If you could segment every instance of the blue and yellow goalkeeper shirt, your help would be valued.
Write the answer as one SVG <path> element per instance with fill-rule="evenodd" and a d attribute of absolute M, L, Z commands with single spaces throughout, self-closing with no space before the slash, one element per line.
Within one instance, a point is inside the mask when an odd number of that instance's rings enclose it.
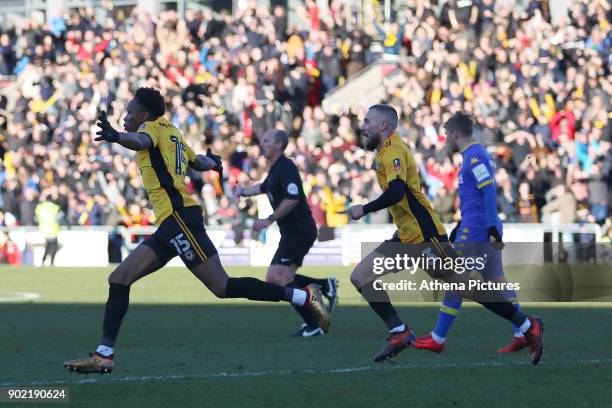
<path fill-rule="evenodd" d="M 137 133 L 145 133 L 150 137 L 153 143 L 149 149 L 137 151 L 137 161 L 148 197 L 152 205 L 156 219 L 156 225 L 160 225 L 164 219 L 180 208 L 199 205 L 186 191 L 185 178 L 185 173 L 189 162 L 195 160 L 196 154 L 184 141 L 179 130 L 164 118 L 160 117 L 154 121 L 147 121 L 140 126 Z"/>

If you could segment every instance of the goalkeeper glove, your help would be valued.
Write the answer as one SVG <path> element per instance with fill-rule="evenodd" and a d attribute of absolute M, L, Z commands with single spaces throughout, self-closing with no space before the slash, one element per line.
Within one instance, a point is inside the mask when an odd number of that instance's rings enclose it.
<path fill-rule="evenodd" d="M 107 118 L 105 111 L 102 111 L 98 118 L 97 125 L 101 130 L 95 133 L 99 136 L 94 139 L 96 141 L 106 141 L 114 143 L 119 141 L 119 132 L 114 129 L 110 124 Z"/>
<path fill-rule="evenodd" d="M 213 160 L 215 162 L 215 166 L 211 169 L 219 173 L 219 175 L 222 175 L 223 170 L 221 156 L 212 153 L 211 149 L 209 148 L 208 148 L 206 153 L 206 157 Z"/>
<path fill-rule="evenodd" d="M 487 228 L 487 230 L 489 241 L 493 247 L 494 248 L 500 250 L 505 246 L 499 233 L 496 227 L 492 226 Z"/>

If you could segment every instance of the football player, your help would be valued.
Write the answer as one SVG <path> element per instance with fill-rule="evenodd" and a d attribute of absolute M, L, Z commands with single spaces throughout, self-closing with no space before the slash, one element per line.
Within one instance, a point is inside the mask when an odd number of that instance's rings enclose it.
<path fill-rule="evenodd" d="M 365 145 L 368 150 L 376 151 L 376 173 L 378 182 L 383 191 L 381 196 L 365 205 L 356 205 L 349 208 L 348 213 L 353 220 L 358 220 L 368 213 L 388 208 L 397 227 L 397 231 L 391 241 L 412 244 L 402 246 L 411 256 L 417 257 L 422 254 L 443 259 L 450 259 L 454 256 L 441 221 L 422 192 L 416 163 L 408 147 L 395 131 L 398 124 L 397 112 L 389 105 L 380 104 L 370 107 L 364 119 L 362 130 L 365 137 Z M 364 258 L 355 268 L 351 274 L 351 281 L 376 313 L 387 326 L 389 330 L 388 342 L 375 358 L 375 363 L 390 359 L 415 342 L 415 336 L 399 317 L 386 291 L 376 289 L 375 282 L 380 275 L 373 274 L 374 258 L 394 256 L 394 245 L 385 243 Z M 526 316 L 511 303 L 498 291 L 487 291 L 476 289 L 469 289 L 469 277 L 451 270 L 436 268 L 424 268 L 430 276 L 452 283 L 463 283 L 466 289 L 460 292 L 461 296 L 469 298 L 481 304 L 489 310 L 517 325 L 523 333 L 532 352 L 531 358 L 533 365 L 539 362 L 543 349 L 543 321 L 539 318 Z"/>
<path fill-rule="evenodd" d="M 178 255 L 195 276 L 219 298 L 245 298 L 262 301 L 285 301 L 310 310 L 323 330 L 328 330 L 328 312 L 323 303 L 321 291 L 317 285 L 310 285 L 303 289 L 281 286 L 249 277 L 230 279 L 221 264 L 217 251 L 207 234 L 204 225 L 201 206 L 187 193 L 185 185 L 185 174 L 188 165 L 196 171 L 222 171 L 221 158 L 208 150 L 206 155 L 197 155 L 185 142 L 179 130 L 164 118 L 165 108 L 164 98 L 158 91 L 150 88 L 139 88 L 129 103 L 124 123 L 125 132 L 116 131 L 108 121 L 104 112 L 100 116 L 97 124 L 100 129 L 95 140 L 116 143 L 136 152 L 136 158 L 148 196 L 155 212 L 157 231 L 137 247 L 109 276 L 109 293 L 104 315 L 101 341 L 95 352 L 86 357 L 64 362 L 64 366 L 71 371 L 86 373 L 110 373 L 114 367 L 114 352 L 115 342 L 123 319 L 128 309 L 130 288 L 138 280 L 160 269 L 170 260 Z"/>
<path fill-rule="evenodd" d="M 486 281 L 505 282 L 501 250 L 504 245 L 502 239 L 502 223 L 497 213 L 497 200 L 494 163 L 485 148 L 472 138 L 473 124 L 471 117 L 458 111 L 445 124 L 447 139 L 451 151 L 459 151 L 462 155 L 463 161 L 459 174 L 459 182 L 458 193 L 462 218 L 449 235 L 450 242 L 455 242 L 455 248 L 463 255 L 486 257 L 486 266 L 480 273 Z M 443 351 L 447 335 L 461 307 L 462 298 L 457 292 L 447 291 L 440 309 L 435 327 L 428 336 L 416 339 L 414 348 L 427 349 L 438 353 Z M 518 326 L 513 325 L 514 336 L 508 345 L 497 350 L 499 352 L 516 352 L 527 346 L 527 340 Z M 503 294 L 514 303 L 516 308 L 521 308 L 516 300 L 518 294 L 513 290 L 508 290 Z"/>

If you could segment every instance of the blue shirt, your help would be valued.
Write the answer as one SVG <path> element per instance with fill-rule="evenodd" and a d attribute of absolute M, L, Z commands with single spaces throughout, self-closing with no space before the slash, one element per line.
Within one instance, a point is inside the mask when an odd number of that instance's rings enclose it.
<path fill-rule="evenodd" d="M 489 206 L 489 213 L 486 212 L 485 197 L 485 190 L 490 196 L 491 192 L 496 198 L 496 186 L 494 178 L 495 172 L 495 168 L 492 160 L 489 154 L 482 145 L 475 142 L 464 148 L 461 152 L 463 158 L 463 162 L 459 174 L 459 186 L 458 191 L 460 203 L 460 209 L 462 218 L 461 223 L 462 230 L 468 227 L 470 234 L 478 232 L 486 232 L 487 228 L 491 226 L 496 226 L 500 234 L 502 230 L 502 223 L 497 214 L 497 206 L 496 201 Z M 476 235 L 480 236 L 483 234 L 474 234 Z"/>

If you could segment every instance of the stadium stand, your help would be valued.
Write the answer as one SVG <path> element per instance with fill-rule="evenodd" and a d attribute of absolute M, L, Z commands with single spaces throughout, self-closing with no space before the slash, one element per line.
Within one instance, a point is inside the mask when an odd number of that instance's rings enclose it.
<path fill-rule="evenodd" d="M 459 154 L 448 156 L 441 124 L 456 110 L 469 111 L 477 121 L 476 137 L 494 154 L 497 166 L 498 203 L 505 222 L 597 223 L 609 231 L 612 154 L 610 148 L 612 100 L 610 7 L 606 1 L 569 1 L 569 14 L 553 23 L 546 2 L 530 0 L 522 7 L 515 1 L 449 2 L 440 7 L 425 1 L 407 1 L 390 27 L 355 29 L 349 8 L 334 0 L 324 14 L 312 0 L 301 10 L 307 30 L 287 25 L 285 9 L 256 6 L 252 1 L 232 16 L 188 10 L 183 20 L 172 9 L 153 16 L 136 6 L 128 12 L 107 6 L 102 19 L 91 9 L 81 9 L 52 19 L 48 25 L 32 20 L 0 27 L 0 226 L 36 225 L 35 208 L 44 197 L 60 205 L 65 225 L 147 226 L 153 222 L 136 163 L 129 152 L 92 142 L 97 112 L 108 109 L 110 122 L 120 126 L 127 102 L 137 87 L 151 85 L 167 96 L 168 118 L 182 130 L 197 152 L 209 146 L 224 157 L 226 171 L 223 181 L 211 174 L 190 174 L 190 191 L 201 199 L 209 224 L 229 226 L 240 233 L 257 210 L 257 203 L 225 196 L 239 181 L 262 178 L 265 165 L 257 143 L 265 129 L 275 126 L 288 130 L 293 137 L 287 151 L 298 163 L 317 225 L 331 227 L 348 224 L 348 217 L 336 213 L 352 203 L 364 203 L 379 194 L 371 168 L 373 155 L 361 148 L 359 124 L 366 108 L 348 99 L 345 108 L 325 113 L 321 100 L 389 53 L 398 60 L 393 82 L 382 81 L 383 99 L 401 111 L 400 134 L 415 152 L 427 193 L 446 223 L 457 219 L 456 191 Z M 365 223 L 387 223 L 385 213 L 366 217 Z"/>

